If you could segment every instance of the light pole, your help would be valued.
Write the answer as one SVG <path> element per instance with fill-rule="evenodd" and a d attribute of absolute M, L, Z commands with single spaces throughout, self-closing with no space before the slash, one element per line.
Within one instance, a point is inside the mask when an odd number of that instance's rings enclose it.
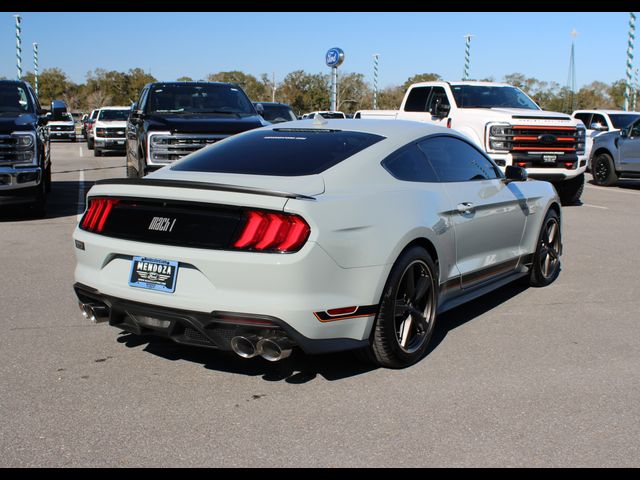
<path fill-rule="evenodd" d="M 38 95 L 38 45 L 35 41 L 33 44 L 34 58 L 34 65 L 35 85 L 35 92 L 37 97 Z"/>
<path fill-rule="evenodd" d="M 378 68 L 379 56 L 381 56 L 377 53 L 373 55 L 374 61 L 374 77 L 373 84 L 374 88 L 373 93 L 373 109 L 377 111 L 377 105 L 378 83 Z"/>
<path fill-rule="evenodd" d="M 474 35 L 468 34 L 463 37 L 466 39 L 465 52 L 465 58 L 463 76 L 463 80 L 468 80 L 469 76 L 470 56 L 470 47 L 471 37 L 475 36 Z"/>
<path fill-rule="evenodd" d="M 16 51 L 17 79 L 20 80 L 22 79 L 22 53 L 21 40 L 21 15 L 14 15 L 16 28 Z"/>
<path fill-rule="evenodd" d="M 624 97 L 624 110 L 629 111 L 630 94 L 632 78 L 632 74 L 633 54 L 635 38 L 635 12 L 630 12 L 629 26 L 628 41 L 627 58 L 626 69 L 626 85 Z"/>

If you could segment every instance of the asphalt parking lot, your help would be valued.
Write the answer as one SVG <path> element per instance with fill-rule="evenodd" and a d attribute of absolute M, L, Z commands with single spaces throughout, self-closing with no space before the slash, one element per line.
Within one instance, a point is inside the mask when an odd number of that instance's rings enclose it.
<path fill-rule="evenodd" d="M 640 285 L 638 273 L 640 262 L 640 181 L 622 180 L 617 187 L 603 188 L 587 184 L 582 205 L 564 208 L 564 268 L 554 285 L 541 289 L 512 286 L 440 316 L 429 355 L 415 366 L 399 371 L 370 368 L 348 353 L 313 357 L 297 354 L 275 365 L 261 359 L 243 360 L 235 355 L 177 345 L 168 341 L 135 337 L 103 324 L 91 325 L 82 319 L 72 288 L 75 263 L 71 235 L 83 206 L 83 196 L 95 179 L 125 176 L 124 156 L 94 157 L 84 143 L 53 143 L 52 148 L 54 175 L 47 218 L 35 220 L 9 211 L 0 211 L 0 269 L 3 278 L 0 305 L 0 467 L 57 466 L 321 466 L 325 467 L 440 466 L 543 466 L 640 467 Z"/>

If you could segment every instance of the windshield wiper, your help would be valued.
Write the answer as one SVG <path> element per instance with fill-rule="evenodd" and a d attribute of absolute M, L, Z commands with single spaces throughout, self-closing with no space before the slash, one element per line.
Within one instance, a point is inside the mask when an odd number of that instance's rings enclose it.
<path fill-rule="evenodd" d="M 155 113 L 175 113 L 184 112 L 184 108 L 179 108 L 181 109 L 165 110 L 155 110 Z"/>
<path fill-rule="evenodd" d="M 221 110 L 195 110 L 197 111 L 192 111 L 188 113 L 204 113 L 223 114 L 240 116 L 240 112 L 236 112 Z"/>

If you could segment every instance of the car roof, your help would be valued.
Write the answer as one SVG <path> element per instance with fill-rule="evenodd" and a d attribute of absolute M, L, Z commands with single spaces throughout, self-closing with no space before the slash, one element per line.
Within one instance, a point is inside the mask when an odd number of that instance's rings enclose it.
<path fill-rule="evenodd" d="M 264 127 L 274 130 L 280 129 L 305 130 L 339 130 L 366 133 L 383 136 L 388 139 L 391 143 L 404 144 L 432 134 L 449 134 L 462 138 L 466 138 L 451 129 L 436 125 L 413 121 L 401 120 L 357 119 L 325 119 L 319 122 L 314 119 L 300 120 L 280 123 Z"/>

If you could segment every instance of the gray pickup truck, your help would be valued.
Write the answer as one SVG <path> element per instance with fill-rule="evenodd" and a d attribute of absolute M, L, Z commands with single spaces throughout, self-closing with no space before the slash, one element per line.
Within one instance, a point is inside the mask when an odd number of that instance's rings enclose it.
<path fill-rule="evenodd" d="M 614 131 L 601 134 L 594 138 L 590 162 L 594 184 L 602 186 L 609 186 L 615 184 L 620 177 L 632 178 L 640 178 L 640 119 L 620 131 Z"/>

